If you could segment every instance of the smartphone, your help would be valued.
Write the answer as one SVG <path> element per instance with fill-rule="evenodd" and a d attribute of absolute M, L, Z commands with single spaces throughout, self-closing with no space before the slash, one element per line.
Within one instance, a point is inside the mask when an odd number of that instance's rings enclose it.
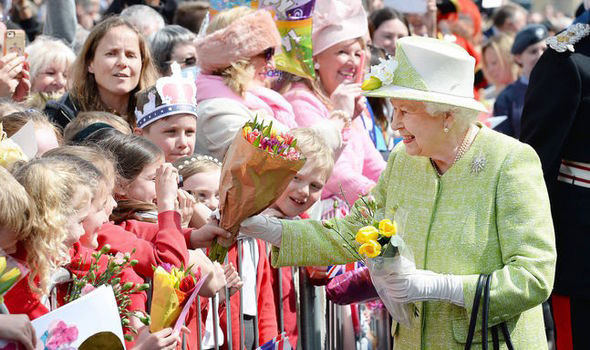
<path fill-rule="evenodd" d="M 19 29 L 20 30 L 9 29 L 11 30 L 6 30 L 4 37 L 3 56 L 7 55 L 8 53 L 15 52 L 20 56 L 24 56 L 25 52 L 26 39 L 25 35 L 26 35 L 24 31 Z"/>

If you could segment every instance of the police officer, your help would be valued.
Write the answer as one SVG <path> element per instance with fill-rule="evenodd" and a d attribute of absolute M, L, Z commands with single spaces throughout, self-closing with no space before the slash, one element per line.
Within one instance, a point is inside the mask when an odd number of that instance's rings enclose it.
<path fill-rule="evenodd" d="M 589 342 L 587 333 L 590 328 L 590 52 L 590 24 L 576 23 L 555 37 L 547 39 L 550 48 L 542 56 L 533 70 L 525 97 L 520 139 L 533 147 L 540 157 L 551 202 L 557 244 L 557 265 L 554 292 L 551 298 L 556 329 L 556 344 L 558 350 L 587 348 Z"/>

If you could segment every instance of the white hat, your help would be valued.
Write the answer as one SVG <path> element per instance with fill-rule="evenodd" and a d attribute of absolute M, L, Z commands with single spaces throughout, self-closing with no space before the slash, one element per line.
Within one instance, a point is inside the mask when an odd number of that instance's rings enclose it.
<path fill-rule="evenodd" d="M 320 53 L 338 43 L 352 39 L 363 37 L 368 31 L 368 26 L 367 15 L 362 5 L 361 0 L 316 0 L 313 16 L 312 44 L 314 56 Z"/>
<path fill-rule="evenodd" d="M 415 36 L 403 37 L 397 41 L 395 59 L 383 60 L 380 65 L 371 67 L 371 72 L 368 79 L 363 84 L 364 96 L 379 97 L 432 102 L 462 107 L 487 113 L 485 106 L 475 99 L 473 93 L 475 59 L 471 56 L 461 47 L 453 43 L 436 39 Z"/>

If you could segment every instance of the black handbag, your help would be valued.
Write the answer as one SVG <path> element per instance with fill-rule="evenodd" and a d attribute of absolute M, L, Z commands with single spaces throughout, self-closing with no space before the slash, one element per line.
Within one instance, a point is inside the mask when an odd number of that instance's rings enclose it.
<path fill-rule="evenodd" d="M 481 274 L 478 279 L 468 331 L 465 348 L 465 350 L 471 350 L 479 308 L 483 293 L 482 318 L 482 350 L 488 350 L 488 332 L 489 298 L 491 279 L 491 275 Z M 499 344 L 498 327 L 503 332 L 504 340 L 509 350 L 514 350 L 506 322 L 500 324 L 492 327 L 492 338 L 494 350 L 499 350 Z"/>

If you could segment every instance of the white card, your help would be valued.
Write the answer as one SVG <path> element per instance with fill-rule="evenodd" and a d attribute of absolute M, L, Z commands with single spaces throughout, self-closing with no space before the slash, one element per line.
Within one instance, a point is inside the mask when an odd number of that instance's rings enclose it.
<path fill-rule="evenodd" d="M 54 345 L 59 342 L 59 346 L 70 347 L 78 349 L 82 343 L 93 341 L 98 333 L 107 333 L 113 336 L 110 349 L 124 349 L 124 338 L 118 309 L 112 287 L 103 285 L 86 295 L 32 321 L 37 337 L 37 345 L 43 347 L 46 343 L 53 342 Z M 116 346 L 117 340 L 120 340 L 121 347 Z"/>
<path fill-rule="evenodd" d="M 485 8 L 494 8 L 502 6 L 503 2 L 503 0 L 482 0 L 482 7 Z"/>
<path fill-rule="evenodd" d="M 19 145 L 24 154 L 30 159 L 34 158 L 37 153 L 37 145 L 35 135 L 34 123 L 30 120 L 14 134 L 9 138 L 13 141 L 18 145 Z"/>
<path fill-rule="evenodd" d="M 387 7 L 390 7 L 400 12 L 405 13 L 414 13 L 423 14 L 427 12 L 427 0 L 385 0 L 383 4 Z"/>

